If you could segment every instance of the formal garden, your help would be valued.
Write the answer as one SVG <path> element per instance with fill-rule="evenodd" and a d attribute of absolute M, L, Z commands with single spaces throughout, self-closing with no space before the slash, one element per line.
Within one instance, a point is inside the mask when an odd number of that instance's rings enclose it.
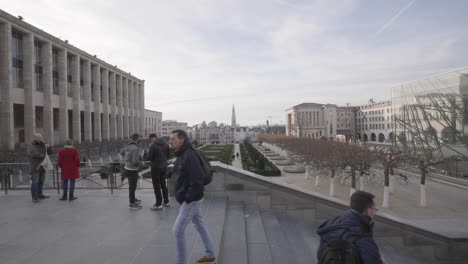
<path fill-rule="evenodd" d="M 281 170 L 267 159 L 264 155 L 257 150 L 249 141 L 246 141 L 242 144 L 240 144 L 240 147 L 242 159 L 242 165 L 243 169 L 260 175 L 267 176 L 281 176 Z"/>
<path fill-rule="evenodd" d="M 234 145 L 231 144 L 227 145 L 222 144 L 224 145 L 219 144 L 221 145 L 205 145 L 199 148 L 202 152 L 203 151 L 210 161 L 219 161 L 225 164 L 230 165 L 232 164 L 233 157 Z"/>

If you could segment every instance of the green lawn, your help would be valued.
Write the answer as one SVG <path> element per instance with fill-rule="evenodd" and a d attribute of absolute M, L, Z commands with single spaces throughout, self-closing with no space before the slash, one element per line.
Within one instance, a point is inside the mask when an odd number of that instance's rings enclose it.
<path fill-rule="evenodd" d="M 203 151 L 210 161 L 219 161 L 226 164 L 231 165 L 232 161 L 233 149 L 234 151 L 234 145 L 205 145 L 199 150 Z"/>

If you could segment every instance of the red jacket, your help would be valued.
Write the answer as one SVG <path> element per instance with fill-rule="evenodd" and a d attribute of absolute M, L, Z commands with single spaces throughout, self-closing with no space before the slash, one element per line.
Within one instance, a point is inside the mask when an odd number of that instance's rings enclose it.
<path fill-rule="evenodd" d="M 74 179 L 78 179 L 80 175 L 79 169 L 80 167 L 80 158 L 78 150 L 75 148 L 64 148 L 59 151 L 58 158 L 58 164 L 61 169 L 61 179 L 63 180 Z"/>

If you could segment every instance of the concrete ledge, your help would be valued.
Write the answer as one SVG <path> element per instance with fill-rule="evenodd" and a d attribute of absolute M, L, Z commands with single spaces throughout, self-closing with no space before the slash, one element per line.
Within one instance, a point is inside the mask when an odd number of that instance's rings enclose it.
<path fill-rule="evenodd" d="M 228 196 L 230 200 L 242 201 L 248 204 L 255 204 L 262 208 L 272 209 L 307 222 L 320 223 L 325 220 L 341 214 L 348 209 L 348 205 L 340 200 L 296 186 L 288 184 L 281 180 L 262 176 L 217 162 L 212 162 L 212 166 L 217 171 L 212 184 L 206 186 L 206 192 L 215 192 L 219 194 L 223 193 Z M 451 263 L 466 260 L 468 256 L 468 238 L 453 238 L 424 229 L 408 221 L 379 212 L 376 217 L 376 223 L 375 233 L 376 237 L 401 237 L 405 247 L 409 247 L 414 254 L 422 254 L 430 256 L 442 263 Z"/>
<path fill-rule="evenodd" d="M 284 172 L 293 173 L 305 173 L 305 168 L 301 166 L 288 166 L 288 167 L 283 168 Z"/>

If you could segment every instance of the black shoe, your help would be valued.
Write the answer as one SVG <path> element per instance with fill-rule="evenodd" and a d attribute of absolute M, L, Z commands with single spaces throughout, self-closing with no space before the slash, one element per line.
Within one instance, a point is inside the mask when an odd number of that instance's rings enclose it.
<path fill-rule="evenodd" d="M 78 198 L 73 196 L 75 195 L 72 193 L 70 193 L 69 197 L 69 201 L 72 201 L 77 199 Z"/>
<path fill-rule="evenodd" d="M 51 196 L 41 194 L 41 195 L 38 196 L 39 199 L 46 199 L 50 197 Z"/>
<path fill-rule="evenodd" d="M 67 193 L 63 193 L 63 194 L 62 198 L 58 199 L 61 201 L 66 201 L 67 199 Z"/>
<path fill-rule="evenodd" d="M 170 206 L 169 202 L 165 203 L 162 205 L 165 207 L 170 207 Z"/>
<path fill-rule="evenodd" d="M 136 203 L 131 203 L 129 206 L 130 209 L 137 210 L 142 208 L 142 206 Z"/>
<path fill-rule="evenodd" d="M 136 198 L 135 197 L 135 203 L 137 204 L 139 204 L 143 201 L 141 200 L 140 200 Z"/>

